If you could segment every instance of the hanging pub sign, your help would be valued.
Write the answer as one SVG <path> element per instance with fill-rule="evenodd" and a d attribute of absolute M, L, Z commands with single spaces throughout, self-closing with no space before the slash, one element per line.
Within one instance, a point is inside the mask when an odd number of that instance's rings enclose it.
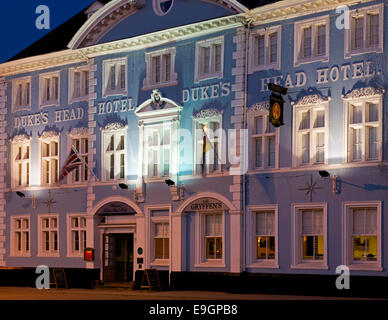
<path fill-rule="evenodd" d="M 202 198 L 195 201 L 188 205 L 185 209 L 185 211 L 192 211 L 205 212 L 219 210 L 224 210 L 228 208 L 220 201 L 216 199 L 212 198 Z"/>
<path fill-rule="evenodd" d="M 271 124 L 275 127 L 280 127 L 278 126 L 284 125 L 283 120 L 283 109 L 284 101 L 280 95 L 275 94 L 271 94 L 270 99 L 269 116 L 269 120 Z"/>
<path fill-rule="evenodd" d="M 94 261 L 94 248 L 85 248 L 84 251 L 84 261 Z"/>

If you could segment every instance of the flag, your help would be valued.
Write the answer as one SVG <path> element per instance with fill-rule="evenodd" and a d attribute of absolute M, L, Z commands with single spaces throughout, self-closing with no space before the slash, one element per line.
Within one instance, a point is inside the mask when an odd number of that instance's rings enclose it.
<path fill-rule="evenodd" d="M 60 178 L 59 176 L 59 181 L 60 181 L 65 177 L 73 170 L 77 167 L 81 165 L 82 165 L 83 161 L 81 159 L 78 155 L 73 148 L 72 148 L 68 157 L 61 171 Z"/>
<path fill-rule="evenodd" d="M 211 142 L 207 136 L 205 132 L 205 130 L 203 130 L 203 135 L 204 133 L 203 140 L 203 154 L 204 154 L 208 151 L 214 147 L 212 145 Z"/>

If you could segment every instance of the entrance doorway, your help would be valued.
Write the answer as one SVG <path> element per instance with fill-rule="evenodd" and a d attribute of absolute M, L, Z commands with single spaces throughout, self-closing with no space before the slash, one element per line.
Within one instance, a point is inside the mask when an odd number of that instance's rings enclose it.
<path fill-rule="evenodd" d="M 104 234 L 104 240 L 103 260 L 104 264 L 103 269 L 103 282 L 129 282 L 133 280 L 133 233 L 127 233 L 125 234 Z"/>

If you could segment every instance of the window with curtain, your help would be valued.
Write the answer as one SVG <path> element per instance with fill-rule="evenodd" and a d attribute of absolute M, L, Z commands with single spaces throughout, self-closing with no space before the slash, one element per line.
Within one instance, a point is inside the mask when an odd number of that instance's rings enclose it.
<path fill-rule="evenodd" d="M 323 224 L 323 209 L 304 209 L 300 211 L 301 231 L 302 257 L 303 260 L 322 260 L 324 256 L 324 247 Z"/>
<path fill-rule="evenodd" d="M 154 223 L 154 258 L 157 259 L 168 259 L 169 257 L 169 223 Z"/>
<path fill-rule="evenodd" d="M 262 212 L 257 212 L 256 215 L 256 259 L 275 259 L 275 211 L 264 211 Z"/>
<path fill-rule="evenodd" d="M 222 259 L 222 214 L 205 214 L 205 237 L 206 255 L 206 259 Z"/>
<path fill-rule="evenodd" d="M 377 261 L 377 212 L 376 208 L 354 208 L 351 210 L 352 218 L 352 232 L 351 237 L 352 241 L 352 257 L 353 261 Z"/>

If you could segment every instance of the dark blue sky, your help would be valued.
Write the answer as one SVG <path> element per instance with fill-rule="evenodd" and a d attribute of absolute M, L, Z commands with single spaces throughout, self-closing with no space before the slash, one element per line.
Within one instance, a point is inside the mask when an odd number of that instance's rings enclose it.
<path fill-rule="evenodd" d="M 59 25 L 67 20 L 92 3 L 94 0 L 1 0 L 0 21 L 1 38 L 0 63 L 4 62 L 34 42 Z M 35 25 L 35 21 L 39 15 L 35 13 L 36 9 L 38 5 L 47 5 L 50 10 L 50 30 L 38 30 Z"/>

